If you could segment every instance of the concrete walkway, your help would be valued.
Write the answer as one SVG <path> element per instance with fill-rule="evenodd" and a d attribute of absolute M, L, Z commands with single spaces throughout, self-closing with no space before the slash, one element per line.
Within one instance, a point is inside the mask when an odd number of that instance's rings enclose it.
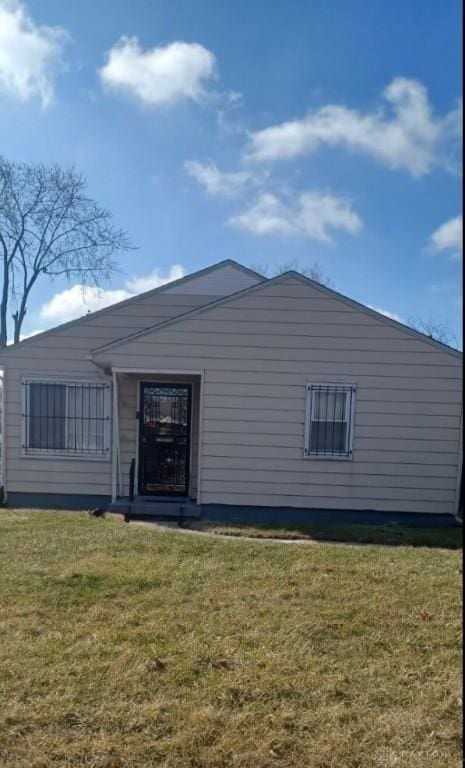
<path fill-rule="evenodd" d="M 337 546 L 363 547 L 367 545 L 360 543 L 349 543 L 333 541 L 320 541 L 308 538 L 272 538 L 222 534 L 211 531 L 202 531 L 180 527 L 175 523 L 164 523 L 157 521 L 144 521 L 134 520 L 127 524 L 149 527 L 150 528 L 177 534 L 178 533 L 190 536 L 195 536 L 207 538 L 211 540 L 216 540 L 260 543 L 277 544 L 310 545 L 314 546 L 319 545 L 329 544 Z"/>
<path fill-rule="evenodd" d="M 177 523 L 166 521 L 133 520 L 127 524 L 147 527 L 156 530 L 169 533 L 207 538 L 211 541 L 216 539 L 221 541 L 273 544 L 323 546 L 328 545 L 339 547 L 363 548 L 370 547 L 393 548 L 415 546 L 434 546 L 434 544 L 396 541 L 387 542 L 377 541 L 373 542 L 365 541 L 349 541 L 329 539 L 295 538 L 264 537 L 216 533 L 212 530 L 206 531 L 180 527 Z M 444 544 L 445 549 L 451 548 Z M 443 548 L 438 543 L 437 548 Z"/>

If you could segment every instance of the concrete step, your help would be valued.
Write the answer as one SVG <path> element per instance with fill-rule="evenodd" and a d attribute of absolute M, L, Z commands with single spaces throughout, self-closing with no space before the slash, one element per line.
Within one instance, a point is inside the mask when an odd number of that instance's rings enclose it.
<path fill-rule="evenodd" d="M 189 499 L 184 500 L 170 501 L 155 499 L 153 497 L 145 498 L 136 497 L 132 502 L 128 499 L 120 499 L 110 504 L 107 511 L 123 514 L 128 518 L 136 517 L 139 518 L 154 518 L 180 520 L 188 518 L 193 519 L 197 519 L 201 517 L 201 507 Z"/>
<path fill-rule="evenodd" d="M 159 516 L 170 518 L 173 517 L 189 516 L 189 513 L 195 511 L 197 505 L 175 503 L 171 502 L 138 502 L 134 501 L 130 506 L 130 513 L 138 515 Z"/>
<path fill-rule="evenodd" d="M 129 499 L 119 499 L 110 503 L 107 508 L 107 511 L 121 514 L 125 514 L 129 511 L 131 503 Z"/>

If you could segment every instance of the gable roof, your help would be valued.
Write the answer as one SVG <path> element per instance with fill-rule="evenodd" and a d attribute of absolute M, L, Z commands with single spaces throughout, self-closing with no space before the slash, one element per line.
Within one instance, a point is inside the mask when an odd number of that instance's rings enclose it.
<path fill-rule="evenodd" d="M 155 324 L 144 329 L 92 349 L 90 357 L 111 348 L 126 344 L 133 340 L 175 324 L 189 318 L 208 312 L 213 309 L 274 284 L 278 284 L 290 278 L 296 279 L 331 298 L 336 299 L 368 315 L 409 335 L 419 339 L 461 360 L 463 354 L 454 348 L 435 340 L 429 336 L 360 303 L 291 269 L 273 278 L 266 279 L 252 286 L 193 309 L 169 319 Z"/>
<path fill-rule="evenodd" d="M 24 339 L 15 345 L 11 344 L 0 350 L 0 355 L 6 352 L 10 353 L 21 347 L 25 344 L 30 344 L 35 342 L 55 333 L 75 326 L 80 323 L 87 322 L 140 300 L 141 298 L 146 299 L 185 284 L 193 280 L 228 266 L 232 267 L 262 282 L 268 280 L 265 276 L 231 259 L 225 259 L 207 267 L 174 280 L 157 287 L 112 304 L 99 310 L 87 313 L 79 317 L 46 330 Z"/>

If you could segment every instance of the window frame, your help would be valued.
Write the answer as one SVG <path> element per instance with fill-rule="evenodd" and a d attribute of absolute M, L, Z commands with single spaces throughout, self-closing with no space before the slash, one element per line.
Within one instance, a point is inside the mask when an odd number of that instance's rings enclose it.
<path fill-rule="evenodd" d="M 112 428 L 113 392 L 111 383 L 102 379 L 80 378 L 76 377 L 70 378 L 29 375 L 21 378 L 21 456 L 25 458 L 42 459 L 52 459 L 86 461 L 110 461 L 112 452 Z M 27 447 L 27 438 L 28 434 L 27 415 L 29 411 L 30 384 L 65 385 L 65 413 L 68 413 L 68 386 L 77 385 L 100 385 L 109 393 L 104 395 L 104 452 L 78 451 L 71 451 L 65 448 L 55 449 L 33 448 Z"/>
<path fill-rule="evenodd" d="M 356 390 L 356 385 L 352 382 L 336 382 L 312 382 L 306 384 L 305 424 L 304 429 L 304 437 L 303 458 L 314 460 L 326 460 L 351 461 L 353 457 L 354 421 Z M 310 446 L 313 406 L 314 408 L 314 396 L 317 388 L 328 388 L 328 390 L 337 390 L 338 387 L 344 387 L 344 393 L 346 397 L 351 392 L 351 402 L 348 411 L 346 447 L 348 449 L 342 454 L 321 451 L 317 452 L 311 452 Z"/>

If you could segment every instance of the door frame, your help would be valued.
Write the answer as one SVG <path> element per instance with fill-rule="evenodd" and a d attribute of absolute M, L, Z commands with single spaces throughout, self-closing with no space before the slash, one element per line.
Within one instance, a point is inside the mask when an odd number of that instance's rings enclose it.
<path fill-rule="evenodd" d="M 123 366 L 111 366 L 111 370 L 115 378 L 128 376 L 135 377 L 135 389 L 136 409 L 132 412 L 134 416 L 134 439 L 135 477 L 138 478 L 139 472 L 139 420 L 136 416 L 136 412 L 141 408 L 139 400 L 140 392 L 139 384 L 142 379 L 159 383 L 158 377 L 176 377 L 182 382 L 183 377 L 196 378 L 195 385 L 198 389 L 198 398 L 196 406 L 196 414 L 198 434 L 197 460 L 196 475 L 197 479 L 195 500 L 198 505 L 202 503 L 202 461 L 203 439 L 205 382 L 205 369 L 183 369 Z M 112 456 L 112 473 L 121 472 L 121 466 L 117 467 L 114 454 L 120 451 L 120 435 L 115 433 L 115 421 L 112 426 L 112 441 L 116 441 L 117 447 Z M 115 407 L 119 409 L 119 394 L 117 403 Z M 191 466 L 191 479 L 193 475 L 193 466 Z M 122 480 L 121 488 L 125 487 Z M 189 489 L 189 496 L 192 490 Z"/>
<path fill-rule="evenodd" d="M 137 429 L 138 433 L 137 444 L 137 493 L 144 496 L 182 498 L 189 497 L 190 493 L 192 462 L 192 437 L 193 421 L 192 417 L 193 409 L 193 382 L 176 382 L 139 379 L 137 383 L 138 384 L 137 403 Z M 142 463 L 141 458 L 143 454 L 144 447 L 142 443 L 143 433 L 142 422 L 144 414 L 144 400 L 143 393 L 145 387 L 154 387 L 178 389 L 187 389 L 188 393 L 187 409 L 186 450 L 186 479 L 184 491 L 147 491 L 142 489 Z"/>

